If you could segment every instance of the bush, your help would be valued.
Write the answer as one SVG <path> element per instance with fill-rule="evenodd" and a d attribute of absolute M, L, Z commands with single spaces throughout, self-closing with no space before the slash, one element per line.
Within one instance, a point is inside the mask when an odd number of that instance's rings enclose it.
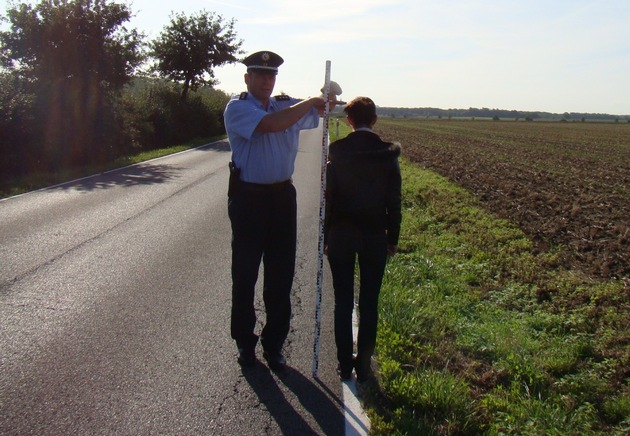
<path fill-rule="evenodd" d="M 165 147 L 188 141 L 195 138 L 214 136 L 225 132 L 222 120 L 223 109 L 230 97 L 221 91 L 205 88 L 189 94 L 187 100 L 182 100 L 180 90 L 177 85 L 162 81 L 143 79 L 136 82 L 126 90 L 123 99 L 125 130 L 128 134 L 130 143 L 140 150 L 148 150 Z"/>
<path fill-rule="evenodd" d="M 120 118 L 113 103 L 113 96 L 105 94 L 101 99 L 93 99 L 93 103 L 88 110 L 78 110 L 72 84 L 62 83 L 44 87 L 27 82 L 10 72 L 0 73 L 0 172 L 2 176 L 0 183 L 3 185 L 11 180 L 33 173 L 50 171 L 57 172 L 66 168 L 79 167 L 93 163 L 110 161 L 127 152 Z"/>
<path fill-rule="evenodd" d="M 35 124 L 33 127 L 37 150 L 31 157 L 42 160 L 42 170 L 57 171 L 67 168 L 78 168 L 88 165 L 108 162 L 126 153 L 127 149 L 121 120 L 117 112 L 116 95 L 96 89 L 83 93 L 84 83 L 78 80 L 63 80 L 54 82 L 51 86 L 38 86 L 34 111 Z M 84 98 L 88 103 L 80 101 Z"/>
<path fill-rule="evenodd" d="M 182 101 L 179 86 L 164 81 L 145 79 L 137 79 L 120 93 L 106 93 L 92 100 L 92 104 L 86 110 L 77 110 L 72 84 L 62 83 L 33 92 L 12 73 L 0 73 L 0 188 L 9 190 L 22 177 L 40 173 L 57 174 L 68 169 L 81 169 L 87 165 L 109 163 L 120 157 L 160 148 L 164 148 L 189 142 L 196 139 L 224 134 L 223 111 L 230 97 L 223 92 L 209 87 L 190 93 L 187 99 Z"/>
<path fill-rule="evenodd" d="M 32 108 L 33 104 L 33 96 L 26 92 L 20 81 L 12 73 L 0 73 L 0 172 L 3 178 L 10 178 L 25 171 L 25 164 L 29 151 L 26 145 L 31 143 L 31 128 L 33 124 Z"/>

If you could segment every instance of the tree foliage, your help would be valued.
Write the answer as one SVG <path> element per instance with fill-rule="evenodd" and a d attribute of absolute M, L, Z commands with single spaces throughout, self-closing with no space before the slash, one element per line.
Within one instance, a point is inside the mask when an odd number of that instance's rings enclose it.
<path fill-rule="evenodd" d="M 34 6 L 24 3 L 14 6 L 8 10 L 7 14 L 12 30 L 0 32 L 0 41 L 2 48 L 2 62 L 4 66 L 18 71 L 30 79 L 43 81 L 62 79 L 73 79 L 90 80 L 108 88 L 119 89 L 130 80 L 134 70 L 143 60 L 141 51 L 142 37 L 136 30 L 127 30 L 121 26 L 131 18 L 131 12 L 126 5 L 105 0 L 44 0 Z"/>
<path fill-rule="evenodd" d="M 119 133 L 112 97 L 114 92 L 120 90 L 131 78 L 135 68 L 143 61 L 142 36 L 135 30 L 126 30 L 122 25 L 132 17 L 127 5 L 103 0 L 44 0 L 34 6 L 24 3 L 11 5 L 6 13 L 11 29 L 0 33 L 0 58 L 2 65 L 21 78 L 29 92 L 35 95 L 33 113 L 37 121 L 35 134 L 44 146 L 40 158 L 51 166 L 60 166 L 108 158 L 119 153 L 116 133 Z"/>
<path fill-rule="evenodd" d="M 187 16 L 181 13 L 172 15 L 170 24 L 164 28 L 163 32 L 150 44 L 151 54 L 156 60 L 153 70 L 158 76 L 183 85 L 181 98 L 186 100 L 189 90 L 196 90 L 201 84 L 215 85 L 213 68 L 237 61 L 236 55 L 241 53 L 240 49 L 242 41 L 238 40 L 234 28 L 235 19 L 225 22 L 222 16 L 211 12 L 203 11 L 195 15 Z"/>

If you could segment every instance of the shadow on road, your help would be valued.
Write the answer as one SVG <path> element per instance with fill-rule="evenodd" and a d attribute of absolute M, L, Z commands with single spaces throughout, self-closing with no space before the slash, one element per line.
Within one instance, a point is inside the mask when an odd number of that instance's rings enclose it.
<path fill-rule="evenodd" d="M 141 164 L 106 173 L 78 180 L 60 185 L 55 188 L 58 190 L 76 190 L 86 192 L 111 188 L 117 186 L 130 187 L 140 185 L 150 185 L 163 183 L 176 178 L 180 169 L 174 166 L 168 165 Z"/>
<path fill-rule="evenodd" d="M 118 186 L 129 187 L 141 185 L 149 185 L 160 184 L 175 179 L 182 168 L 172 165 L 162 165 L 148 162 L 133 165 L 123 168 L 61 184 L 55 187 L 51 190 L 76 190 L 86 192 L 110 188 Z M 230 152 L 229 142 L 226 139 L 201 146 L 194 149 L 196 151 L 201 151 Z"/>
<path fill-rule="evenodd" d="M 294 369 L 288 367 L 286 372 L 278 376 L 278 380 L 282 382 L 296 397 L 305 410 L 315 421 L 319 428 L 315 428 L 291 405 L 278 385 L 276 380 L 267 367 L 259 365 L 254 368 L 243 368 L 243 374 L 245 378 L 278 425 L 283 434 L 315 435 L 315 434 L 344 435 L 344 423 L 343 406 L 338 398 L 328 389 L 324 389 L 313 381 Z"/>

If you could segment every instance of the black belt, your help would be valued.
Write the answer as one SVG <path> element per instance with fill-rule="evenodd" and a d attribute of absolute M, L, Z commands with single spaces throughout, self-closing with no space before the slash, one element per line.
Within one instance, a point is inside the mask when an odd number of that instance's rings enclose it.
<path fill-rule="evenodd" d="M 278 192 L 283 190 L 292 185 L 292 179 L 288 179 L 288 180 L 276 183 L 268 184 L 262 184 L 240 181 L 239 184 L 239 188 L 246 191 L 255 192 Z"/>

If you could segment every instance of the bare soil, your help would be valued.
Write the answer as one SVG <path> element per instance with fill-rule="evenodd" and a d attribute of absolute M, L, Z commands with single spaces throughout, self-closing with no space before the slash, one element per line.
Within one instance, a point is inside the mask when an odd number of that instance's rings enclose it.
<path fill-rule="evenodd" d="M 630 123 L 549 122 L 395 119 L 381 118 L 374 129 L 385 139 L 402 143 L 404 155 L 409 159 L 448 178 L 476 195 L 485 207 L 496 215 L 516 222 L 542 251 L 552 246 L 563 246 L 563 263 L 567 268 L 578 269 L 594 277 L 623 280 L 630 285 Z"/>

